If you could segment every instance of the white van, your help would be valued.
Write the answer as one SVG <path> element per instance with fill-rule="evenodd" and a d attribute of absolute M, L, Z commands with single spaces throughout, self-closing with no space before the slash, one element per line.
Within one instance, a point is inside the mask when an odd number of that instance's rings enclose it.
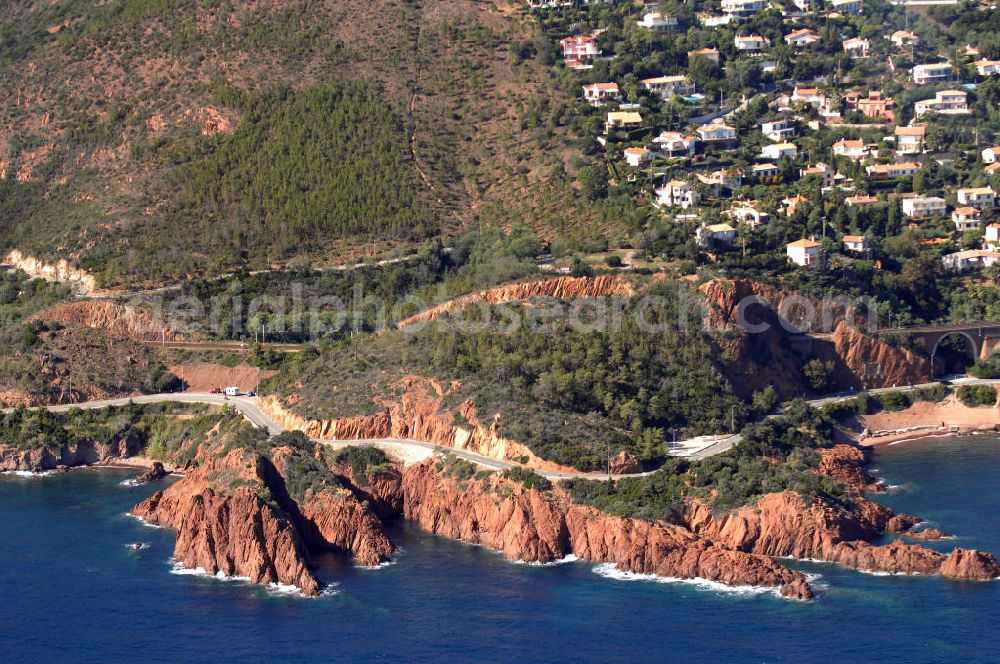
<path fill-rule="evenodd" d="M 239 396 L 240 392 L 239 387 L 226 387 L 223 391 L 226 396 Z"/>

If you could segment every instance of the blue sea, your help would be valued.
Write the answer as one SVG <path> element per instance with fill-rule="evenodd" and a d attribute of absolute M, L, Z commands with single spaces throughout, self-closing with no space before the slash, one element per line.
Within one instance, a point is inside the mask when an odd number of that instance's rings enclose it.
<path fill-rule="evenodd" d="M 0 625 L 4 626 L 0 658 L 5 662 L 268 662 L 272 661 L 613 662 L 621 661 L 856 662 L 1000 661 L 1000 582 L 966 583 L 932 578 L 867 575 L 830 565 L 797 563 L 793 566 L 817 577 L 818 600 L 805 604 L 780 599 L 770 593 L 724 592 L 710 586 L 614 578 L 603 567 L 577 562 L 547 567 L 510 564 L 493 552 L 425 534 L 415 527 L 400 523 L 391 534 L 403 549 L 395 563 L 377 570 L 357 569 L 334 555 L 320 561 L 320 576 L 333 584 L 327 597 L 308 599 L 239 582 L 171 573 L 172 531 L 147 527 L 124 513 L 156 488 L 122 486 L 134 473 L 116 470 L 83 470 L 37 478 L 0 476 Z M 871 467 L 897 490 L 879 500 L 921 516 L 960 539 L 932 546 L 980 547 L 1000 553 L 1000 439 L 976 437 L 910 442 L 879 450 Z M 135 552 L 127 545 L 143 541 L 149 547 Z"/>

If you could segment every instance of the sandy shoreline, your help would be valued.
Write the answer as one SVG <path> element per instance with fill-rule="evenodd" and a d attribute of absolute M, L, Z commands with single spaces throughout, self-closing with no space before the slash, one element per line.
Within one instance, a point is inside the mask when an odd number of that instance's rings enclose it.
<path fill-rule="evenodd" d="M 867 448 L 923 438 L 952 436 L 996 432 L 1000 426 L 1000 411 L 996 406 L 969 408 L 952 396 L 939 403 L 919 402 L 906 409 L 892 412 L 886 411 L 857 417 L 848 435 L 858 444 Z"/>

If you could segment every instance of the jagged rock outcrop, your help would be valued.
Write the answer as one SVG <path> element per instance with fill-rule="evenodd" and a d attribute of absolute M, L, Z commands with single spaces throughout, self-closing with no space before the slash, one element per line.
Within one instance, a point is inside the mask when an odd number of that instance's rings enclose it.
<path fill-rule="evenodd" d="M 438 383 L 414 377 L 406 377 L 400 386 L 402 394 L 400 400 L 384 403 L 378 412 L 372 415 L 340 418 L 307 420 L 289 411 L 275 397 L 263 397 L 259 405 L 265 413 L 286 430 L 301 431 L 311 439 L 328 440 L 406 439 L 432 443 L 440 446 L 470 451 L 501 460 L 524 462 L 531 467 L 546 470 L 572 470 L 540 458 L 524 445 L 500 435 L 501 416 L 497 413 L 485 421 L 480 420 L 474 401 L 468 400 L 459 405 L 457 415 L 443 408 L 442 403 L 447 390 Z"/>
<path fill-rule="evenodd" d="M 90 294 L 97 290 L 97 283 L 95 277 L 87 272 L 73 267 L 64 258 L 55 263 L 47 263 L 34 257 L 25 255 L 19 250 L 15 249 L 9 252 L 4 259 L 4 264 L 18 269 L 33 277 L 37 277 L 72 285 L 84 294 Z"/>
<path fill-rule="evenodd" d="M 714 279 L 703 284 L 699 289 L 707 304 L 706 321 L 710 330 L 719 331 L 738 324 L 745 319 L 752 323 L 767 310 L 774 313 L 779 317 L 772 321 L 787 331 L 797 331 L 811 333 L 831 333 L 842 321 L 861 322 L 860 312 L 855 311 L 846 299 L 821 299 L 808 296 L 758 281 L 742 280 Z"/>
<path fill-rule="evenodd" d="M 162 462 L 158 461 L 154 461 L 149 469 L 133 481 L 137 485 L 144 484 L 159 480 L 166 476 L 167 472 Z"/>
<path fill-rule="evenodd" d="M 22 449 L 14 447 L 0 447 L 0 472 L 14 471 L 39 472 L 55 469 L 60 466 L 71 467 L 103 463 L 113 459 L 137 455 L 141 449 L 141 442 L 131 436 L 117 440 L 111 444 L 102 444 L 89 441 L 83 441 L 64 445 L 59 448 L 46 447 L 42 448 Z"/>
<path fill-rule="evenodd" d="M 902 385 L 919 382 L 929 373 L 928 360 L 908 350 L 896 347 L 861 331 L 857 325 L 863 322 L 861 316 L 845 302 L 813 298 L 755 281 L 719 279 L 708 282 L 699 288 L 705 304 L 704 321 L 732 370 L 727 373 L 737 393 L 748 395 L 771 384 L 784 397 L 799 397 L 811 390 L 801 371 L 802 365 L 811 359 L 818 359 L 831 365 L 830 388 L 840 389 Z"/>
<path fill-rule="evenodd" d="M 906 531 L 903 536 L 907 539 L 923 541 L 935 541 L 943 539 L 947 536 L 945 532 L 936 528 L 927 528 L 917 531 Z"/>
<path fill-rule="evenodd" d="M 811 591 L 803 576 L 776 563 L 767 557 L 719 547 L 712 542 L 676 526 L 606 515 L 591 507 L 575 505 L 522 487 L 491 483 L 498 479 L 469 482 L 464 489 L 436 472 L 432 461 L 427 461 L 404 470 L 404 516 L 417 522 L 428 531 L 495 549 L 510 559 L 533 562 L 550 562 L 572 554 L 584 560 L 613 563 L 625 571 L 684 579 L 701 578 L 726 584 L 781 587 L 783 594 L 798 599 L 809 599 Z"/>
<path fill-rule="evenodd" d="M 152 524 L 169 527 L 177 532 L 174 559 L 187 568 L 200 568 L 213 575 L 220 572 L 228 576 L 248 577 L 253 583 L 294 585 L 307 595 L 319 595 L 320 584 L 308 567 L 306 549 L 292 521 L 258 495 L 264 484 L 265 471 L 259 458 L 237 449 L 222 457 L 209 458 L 201 467 L 167 489 L 158 492 L 134 508 L 131 513 Z"/>
<path fill-rule="evenodd" d="M 66 325 L 78 325 L 94 329 L 104 330 L 119 336 L 139 341 L 182 340 L 182 336 L 147 313 L 130 306 L 107 300 L 78 300 L 57 305 L 34 315 L 36 319 L 56 322 Z"/>
<path fill-rule="evenodd" d="M 885 490 L 884 485 L 873 479 L 863 468 L 866 461 L 866 454 L 864 450 L 850 445 L 837 445 L 831 448 L 820 450 L 820 464 L 818 470 L 821 474 L 828 476 L 853 488 L 859 492 L 880 492 Z"/>
<path fill-rule="evenodd" d="M 863 498 L 855 498 L 855 510 L 837 509 L 816 502 L 808 505 L 799 495 L 789 492 L 764 495 L 756 504 L 716 517 L 703 502 L 696 501 L 691 504 L 687 517 L 687 525 L 692 531 L 728 548 L 771 556 L 821 560 L 837 563 L 863 571 L 898 574 L 945 574 L 946 571 L 971 575 L 963 578 L 978 578 L 973 574 L 986 574 L 989 569 L 988 563 L 958 560 L 927 548 L 897 540 L 888 545 L 874 546 L 869 541 L 885 532 L 889 532 L 893 517 L 892 510 Z M 892 527 L 904 527 L 899 522 Z"/>
<path fill-rule="evenodd" d="M 834 377 L 838 387 L 888 386 L 918 384 L 924 381 L 930 370 L 928 359 L 916 354 L 910 350 L 893 346 L 877 338 L 865 334 L 856 328 L 842 322 L 837 326 L 831 339 L 832 353 L 828 350 L 821 354 L 836 359 L 839 370 Z M 877 367 L 877 375 L 870 375 L 869 370 Z"/>
<path fill-rule="evenodd" d="M 388 560 L 396 549 L 389 539 L 380 520 L 347 490 L 338 492 L 323 491 L 308 498 L 299 508 L 306 525 L 303 529 L 305 539 L 311 548 L 350 552 L 357 563 L 364 566 L 373 567 Z"/>
<path fill-rule="evenodd" d="M 940 572 L 943 576 L 959 579 L 974 580 L 991 580 L 1000 577 L 1000 565 L 992 554 L 980 551 L 955 548 L 941 565 Z"/>
<path fill-rule="evenodd" d="M 494 305 L 510 302 L 526 302 L 536 298 L 551 298 L 564 300 L 594 298 L 611 296 L 630 297 L 636 292 L 633 287 L 622 275 L 603 275 L 594 277 L 560 277 L 552 279 L 503 285 L 458 297 L 413 315 L 397 323 L 397 329 L 420 323 L 425 323 L 470 306 L 482 304 Z"/>

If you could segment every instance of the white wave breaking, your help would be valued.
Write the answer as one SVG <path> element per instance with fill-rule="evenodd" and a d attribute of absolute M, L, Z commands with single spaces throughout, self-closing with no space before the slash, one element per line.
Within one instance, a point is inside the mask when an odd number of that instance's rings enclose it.
<path fill-rule="evenodd" d="M 227 575 L 220 570 L 214 574 L 210 574 L 202 567 L 189 568 L 171 558 L 167 560 L 171 565 L 170 573 L 176 575 L 202 577 L 227 582 L 233 582 L 246 585 L 253 585 L 250 577 L 235 575 Z M 279 595 L 309 598 L 300 588 L 291 584 L 272 583 L 261 586 L 268 592 Z M 335 587 L 337 583 L 330 583 L 321 591 L 321 596 L 329 597 L 340 593 Z"/>
<path fill-rule="evenodd" d="M 700 590 L 747 596 L 769 594 L 780 597 L 780 587 L 755 586 L 749 585 L 733 586 L 701 578 L 685 579 L 674 577 L 668 577 L 624 571 L 619 569 L 614 563 L 604 563 L 595 566 L 593 572 L 606 578 L 621 581 L 642 581 L 671 584 L 676 583 L 690 585 Z"/>
<path fill-rule="evenodd" d="M 397 561 L 394 559 L 389 559 L 391 560 L 384 561 L 376 565 L 367 566 L 363 565 L 355 565 L 358 569 L 374 571 L 386 568 L 397 564 Z"/>
<path fill-rule="evenodd" d="M 573 554 L 567 554 L 565 557 L 551 561 L 546 562 L 538 561 L 512 561 L 514 564 L 523 565 L 534 567 L 553 567 L 579 561 L 579 558 Z"/>
<path fill-rule="evenodd" d="M 160 525 L 154 524 L 147 521 L 141 517 L 136 515 L 126 512 L 122 514 L 129 518 L 136 520 L 141 524 L 146 527 L 156 529 L 164 529 L 165 527 Z"/>
<path fill-rule="evenodd" d="M 57 472 L 53 470 L 41 471 L 26 471 L 16 470 L 14 471 L 4 471 L 0 474 L 5 475 L 24 478 L 43 478 L 53 475 Z"/>

